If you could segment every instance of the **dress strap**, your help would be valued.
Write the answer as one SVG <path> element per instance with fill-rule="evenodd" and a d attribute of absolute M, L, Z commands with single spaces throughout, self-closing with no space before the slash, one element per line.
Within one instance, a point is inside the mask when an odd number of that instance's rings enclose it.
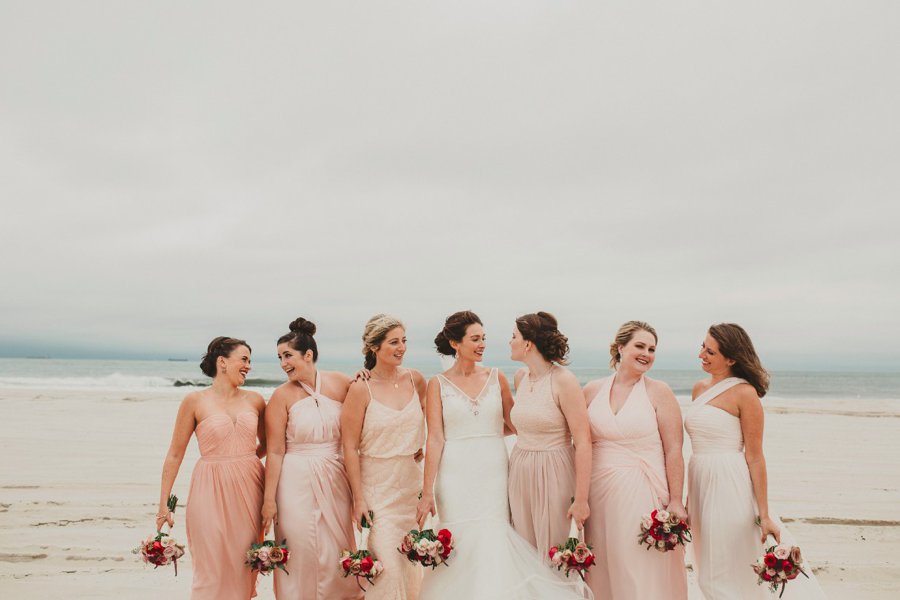
<path fill-rule="evenodd" d="M 738 377 L 731 377 L 723 380 L 712 386 L 693 401 L 692 407 L 698 407 L 704 405 L 731 388 L 742 383 L 749 383 L 745 380 Z"/>
<path fill-rule="evenodd" d="M 321 374 L 316 370 L 315 379 L 315 389 L 311 388 L 307 383 L 301 381 L 299 382 L 302 388 L 310 396 L 317 400 L 320 395 L 321 385 Z"/>

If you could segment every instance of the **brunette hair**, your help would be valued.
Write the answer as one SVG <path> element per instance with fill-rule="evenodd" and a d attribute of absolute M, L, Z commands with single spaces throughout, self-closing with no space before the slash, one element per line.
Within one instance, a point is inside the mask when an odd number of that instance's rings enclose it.
<path fill-rule="evenodd" d="M 642 321 L 633 320 L 625 322 L 618 330 L 613 341 L 610 345 L 610 368 L 615 369 L 621 358 L 618 347 L 627 345 L 638 331 L 646 331 L 652 335 L 658 344 L 658 337 L 654 328 L 647 323 Z"/>
<path fill-rule="evenodd" d="M 215 377 L 217 373 L 217 367 L 216 362 L 218 357 L 229 357 L 233 350 L 239 346 L 246 346 L 252 353 L 252 350 L 247 342 L 243 340 L 226 336 L 218 336 L 209 343 L 206 354 L 203 357 L 200 364 L 200 368 L 203 373 L 210 377 Z"/>
<path fill-rule="evenodd" d="M 376 358 L 375 351 L 384 341 L 388 332 L 397 327 L 401 327 L 405 328 L 402 322 L 398 319 L 389 315 L 383 314 L 377 314 L 369 319 L 366 323 L 362 337 L 363 345 L 362 352 L 365 356 L 364 363 L 365 369 L 372 369 L 376 364 Z"/>
<path fill-rule="evenodd" d="M 467 328 L 471 325 L 476 324 L 483 325 L 482 321 L 474 312 L 466 310 L 457 312 L 447 317 L 443 328 L 435 337 L 434 341 L 438 353 L 448 356 L 455 356 L 456 352 L 450 343 L 451 341 L 460 342 L 465 335 Z"/>
<path fill-rule="evenodd" d="M 568 338 L 559 331 L 556 318 L 550 313 L 541 311 L 524 315 L 516 319 L 516 326 L 524 339 L 533 343 L 545 360 L 563 365 L 568 364 L 567 356 L 569 351 Z"/>
<path fill-rule="evenodd" d="M 290 332 L 281 336 L 278 340 L 277 344 L 287 343 L 292 348 L 298 352 L 304 353 L 311 349 L 313 353 L 313 362 L 317 362 L 318 356 L 317 344 L 313 336 L 316 334 L 316 325 L 302 317 L 299 317 L 290 323 L 289 328 Z"/>
<path fill-rule="evenodd" d="M 720 323 L 710 327 L 708 332 L 718 344 L 720 353 L 726 358 L 735 361 L 730 370 L 734 376 L 744 379 L 753 386 L 760 398 L 764 397 L 769 387 L 769 375 L 762 365 L 748 334 L 741 326 L 731 323 Z"/>

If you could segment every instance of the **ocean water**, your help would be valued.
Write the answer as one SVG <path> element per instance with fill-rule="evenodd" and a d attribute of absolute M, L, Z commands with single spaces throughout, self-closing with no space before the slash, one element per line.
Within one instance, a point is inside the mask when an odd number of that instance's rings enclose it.
<path fill-rule="evenodd" d="M 191 389 L 209 384 L 210 379 L 202 374 L 197 362 L 150 360 L 96 360 L 22 359 L 0 359 L 0 388 L 31 389 L 121 391 L 149 392 L 180 388 L 186 393 Z M 844 400 L 857 399 L 900 401 L 900 373 L 819 372 L 805 371 L 771 372 L 770 397 L 788 399 Z M 286 380 L 277 362 L 259 362 L 254 364 L 246 386 L 266 395 Z M 692 384 L 706 375 L 699 368 L 695 370 L 673 370 L 653 369 L 650 376 L 667 382 L 682 401 L 689 399 Z M 608 375 L 609 370 L 597 368 L 572 368 L 581 383 Z M 441 371 L 439 361 L 406 365 L 420 370 L 427 377 Z M 319 366 L 322 370 L 338 370 L 351 374 L 358 368 L 358 364 L 328 364 L 323 361 Z M 511 381 L 518 365 L 501 365 Z"/>

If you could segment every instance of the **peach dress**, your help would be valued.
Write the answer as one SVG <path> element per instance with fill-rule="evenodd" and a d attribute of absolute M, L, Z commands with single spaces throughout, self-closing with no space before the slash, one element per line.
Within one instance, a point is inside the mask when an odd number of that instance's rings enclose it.
<path fill-rule="evenodd" d="M 256 575 L 244 563 L 248 546 L 261 540 L 261 509 L 263 496 L 264 468 L 256 455 L 258 415 L 252 409 L 238 413 L 235 422 L 224 412 L 205 417 L 196 427 L 195 432 L 201 455 L 193 470 L 186 510 L 186 528 L 188 548 L 191 554 L 193 571 L 192 600 L 246 600 L 254 595 Z"/>
<path fill-rule="evenodd" d="M 351 494 L 343 462 L 340 443 L 340 419 L 341 403 L 321 394 L 322 373 L 317 373 L 314 390 L 305 384 L 300 383 L 309 396 L 294 403 L 288 412 L 285 453 L 276 496 L 278 515 L 275 531 L 277 542 L 286 539 L 290 554 L 285 571 L 275 570 L 274 590 L 276 597 L 283 600 L 360 600 L 364 596 L 353 578 L 344 578 L 338 568 L 338 558 L 341 551 L 352 547 L 353 533 L 351 521 Z"/>
<path fill-rule="evenodd" d="M 546 561 L 549 548 L 567 539 L 571 525 L 567 515 L 575 489 L 574 447 L 566 420 L 552 393 L 552 369 L 532 384 L 526 374 L 519 383 L 510 417 L 517 432 L 517 439 L 510 456 L 508 490 L 512 525 L 517 532 L 537 549 Z"/>
<path fill-rule="evenodd" d="M 611 411 L 610 394 L 615 375 L 605 379 L 600 390 L 588 407 L 593 443 L 593 462 L 589 499 L 591 514 L 586 523 L 586 540 L 594 546 L 597 563 L 588 573 L 587 579 L 596 600 L 641 600 L 655 598 L 682 600 L 688 598 L 683 546 L 664 553 L 653 549 L 649 550 L 638 543 L 641 518 L 656 509 L 664 508 L 669 501 L 662 442 L 659 434 L 655 411 L 650 402 L 643 376 L 635 385 L 617 415 Z"/>
<path fill-rule="evenodd" d="M 366 591 L 366 600 L 417 600 L 420 590 L 423 573 L 421 567 L 408 561 L 397 549 L 404 535 L 410 530 L 416 528 L 416 511 L 424 473 L 413 457 L 423 445 L 425 436 L 425 422 L 418 394 L 413 383 L 413 395 L 402 409 L 396 410 L 376 400 L 366 381 L 370 397 L 361 434 L 359 446 L 362 492 L 370 510 L 374 512 L 374 521 L 368 541 L 369 550 L 383 563 L 384 571 Z"/>

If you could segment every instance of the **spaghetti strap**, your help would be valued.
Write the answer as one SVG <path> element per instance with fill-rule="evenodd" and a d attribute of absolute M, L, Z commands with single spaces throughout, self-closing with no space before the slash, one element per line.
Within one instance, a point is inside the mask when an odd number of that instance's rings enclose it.
<path fill-rule="evenodd" d="M 418 391 L 416 389 L 415 381 L 412 374 L 412 369 L 407 369 L 407 372 L 410 378 L 414 391 Z"/>

